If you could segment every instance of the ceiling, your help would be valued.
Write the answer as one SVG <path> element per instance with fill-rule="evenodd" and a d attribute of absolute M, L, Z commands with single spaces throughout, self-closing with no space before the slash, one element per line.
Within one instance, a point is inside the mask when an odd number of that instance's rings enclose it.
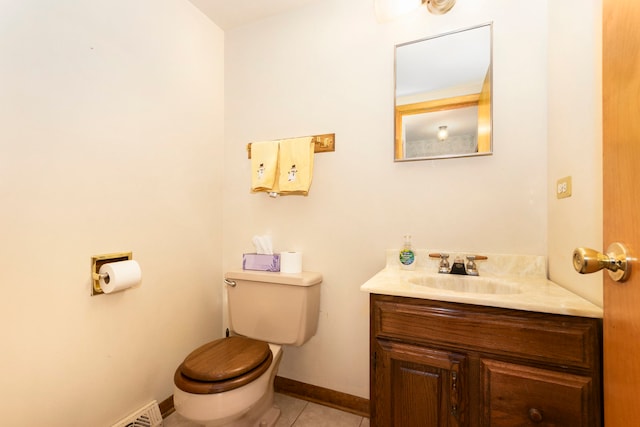
<path fill-rule="evenodd" d="M 206 15 L 223 30 L 227 30 L 293 9 L 317 0 L 188 0 Z"/>

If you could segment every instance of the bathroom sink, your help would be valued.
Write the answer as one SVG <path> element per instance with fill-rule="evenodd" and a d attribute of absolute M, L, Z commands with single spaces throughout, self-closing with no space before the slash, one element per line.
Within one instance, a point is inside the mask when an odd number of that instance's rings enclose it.
<path fill-rule="evenodd" d="M 458 275 L 426 275 L 409 278 L 409 282 L 415 285 L 428 287 L 435 289 L 452 291 L 462 293 L 485 294 L 513 294 L 520 293 L 520 288 L 517 284 L 513 284 L 508 282 L 489 278 Z"/>

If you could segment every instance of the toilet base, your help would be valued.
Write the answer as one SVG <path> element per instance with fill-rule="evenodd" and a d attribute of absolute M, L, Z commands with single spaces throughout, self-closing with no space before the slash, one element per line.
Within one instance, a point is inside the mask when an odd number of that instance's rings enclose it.
<path fill-rule="evenodd" d="M 258 427 L 274 427 L 280 416 L 281 410 L 276 406 L 272 406 L 263 416 L 258 424 L 255 425 Z"/>
<path fill-rule="evenodd" d="M 273 394 L 270 399 L 268 398 L 265 399 L 249 411 L 239 418 L 229 421 L 218 420 L 207 422 L 201 425 L 205 427 L 217 427 L 221 426 L 228 427 L 274 427 L 279 419 L 281 412 L 280 408 L 273 404 Z"/>
<path fill-rule="evenodd" d="M 274 427 L 281 413 L 280 408 L 274 405 L 274 393 L 272 388 L 255 407 L 241 417 L 223 425 L 226 427 Z M 215 426 L 220 426 L 221 424 L 217 424 L 206 424 L 206 427 Z"/>
<path fill-rule="evenodd" d="M 263 413 L 259 419 L 250 419 L 244 420 L 240 419 L 226 426 L 230 427 L 274 427 L 280 416 L 281 411 L 277 406 L 273 406 Z"/>

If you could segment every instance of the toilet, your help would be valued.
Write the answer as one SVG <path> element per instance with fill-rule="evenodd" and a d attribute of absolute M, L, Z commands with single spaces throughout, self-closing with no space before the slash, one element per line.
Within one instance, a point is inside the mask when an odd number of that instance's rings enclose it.
<path fill-rule="evenodd" d="M 291 274 L 242 270 L 226 272 L 225 281 L 227 290 L 229 323 L 233 335 L 204 344 L 190 353 L 176 370 L 174 377 L 174 406 L 177 413 L 194 422 L 207 426 L 256 427 L 269 427 L 274 426 L 281 412 L 273 403 L 274 395 L 274 381 L 283 352 L 282 345 L 302 346 L 316 333 L 319 315 L 321 274 L 312 272 Z"/>

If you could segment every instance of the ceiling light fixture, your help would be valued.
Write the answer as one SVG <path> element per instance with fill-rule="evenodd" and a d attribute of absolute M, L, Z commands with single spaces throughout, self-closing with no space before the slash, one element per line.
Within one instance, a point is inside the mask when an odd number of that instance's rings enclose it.
<path fill-rule="evenodd" d="M 374 0 L 374 6 L 377 19 L 379 23 L 387 22 L 413 11 L 417 9 L 422 5 L 426 5 L 428 11 L 433 14 L 440 15 L 447 13 L 455 4 L 457 0 Z"/>
<path fill-rule="evenodd" d="M 452 9 L 456 2 L 456 0 L 422 0 L 422 4 L 426 4 L 428 9 L 430 13 L 438 15 L 444 14 L 448 12 Z"/>

